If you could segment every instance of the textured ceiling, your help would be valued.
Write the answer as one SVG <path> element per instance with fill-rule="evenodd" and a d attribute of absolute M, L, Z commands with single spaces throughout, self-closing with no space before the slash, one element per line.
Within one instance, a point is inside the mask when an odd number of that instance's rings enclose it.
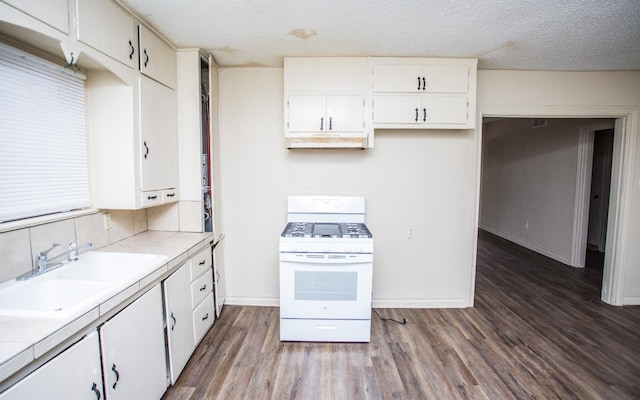
<path fill-rule="evenodd" d="M 196 47 L 212 54 L 219 66 L 281 66 L 283 56 L 406 56 L 479 58 L 479 69 L 584 70 L 640 70 L 640 0 L 481 0 L 475 1 L 411 0 L 119 0 L 179 48 Z"/>

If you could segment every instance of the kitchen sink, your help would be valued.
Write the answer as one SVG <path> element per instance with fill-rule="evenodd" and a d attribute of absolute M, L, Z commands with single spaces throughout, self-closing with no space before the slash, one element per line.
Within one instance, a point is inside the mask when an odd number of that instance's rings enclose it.
<path fill-rule="evenodd" d="M 81 254 L 78 261 L 68 263 L 61 267 L 28 280 L 6 282 L 0 285 L 0 316 L 43 318 L 65 318 L 76 317 L 88 311 L 152 272 L 166 261 L 169 257 L 161 255 L 94 251 Z"/>
<path fill-rule="evenodd" d="M 93 306 L 97 305 L 100 299 L 114 282 L 102 281 L 72 280 L 64 279 L 47 279 L 41 280 L 33 279 L 22 285 L 18 284 L 0 291 L 0 315 L 46 318 L 63 318 L 82 313 L 84 309 L 88 310 Z"/>
<path fill-rule="evenodd" d="M 96 251 L 92 251 L 81 254 L 78 261 L 69 263 L 64 266 L 49 273 L 52 278 L 67 279 L 76 279 L 102 281 L 128 281 L 140 279 L 144 277 L 168 260 L 167 256 L 151 254 L 109 252 Z"/>

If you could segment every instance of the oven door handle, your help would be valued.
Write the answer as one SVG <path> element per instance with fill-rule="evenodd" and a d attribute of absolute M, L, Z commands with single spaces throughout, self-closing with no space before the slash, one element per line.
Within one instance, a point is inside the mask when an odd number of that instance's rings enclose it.
<path fill-rule="evenodd" d="M 352 254 L 348 253 L 344 254 L 333 254 L 329 253 L 325 254 L 321 253 L 288 253 L 284 252 L 280 254 L 280 262 L 289 262 L 305 264 L 340 265 L 351 264 L 362 264 L 371 263 L 373 260 L 373 255 L 364 253 Z"/>

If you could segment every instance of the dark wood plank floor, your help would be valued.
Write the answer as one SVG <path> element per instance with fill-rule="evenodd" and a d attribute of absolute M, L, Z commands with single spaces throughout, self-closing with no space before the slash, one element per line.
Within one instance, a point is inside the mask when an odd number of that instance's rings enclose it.
<path fill-rule="evenodd" d="M 278 308 L 227 306 L 194 354 L 175 386 L 169 389 L 163 399 L 511 399 L 640 399 L 640 307 L 611 307 L 599 301 L 602 269 L 592 258 L 587 269 L 574 269 L 481 231 L 479 237 L 475 307 L 466 309 L 378 309 L 383 316 L 409 320 L 406 325 L 382 321 L 373 314 L 371 343 L 365 344 L 307 343 L 279 343 Z"/>

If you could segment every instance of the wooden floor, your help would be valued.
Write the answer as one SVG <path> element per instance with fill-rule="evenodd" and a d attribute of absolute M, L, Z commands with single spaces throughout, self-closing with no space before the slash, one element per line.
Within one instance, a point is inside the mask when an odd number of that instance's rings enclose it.
<path fill-rule="evenodd" d="M 406 325 L 382 321 L 373 313 L 371 342 L 366 344 L 304 343 L 279 343 L 278 308 L 225 306 L 222 315 L 197 349 L 175 386 L 169 389 L 163 399 L 532 399 L 640 399 L 640 307 L 611 307 L 599 301 L 602 271 L 600 266 L 574 269 L 482 232 L 479 237 L 475 307 L 466 309 L 378 309 L 381 315 L 409 321 Z"/>

